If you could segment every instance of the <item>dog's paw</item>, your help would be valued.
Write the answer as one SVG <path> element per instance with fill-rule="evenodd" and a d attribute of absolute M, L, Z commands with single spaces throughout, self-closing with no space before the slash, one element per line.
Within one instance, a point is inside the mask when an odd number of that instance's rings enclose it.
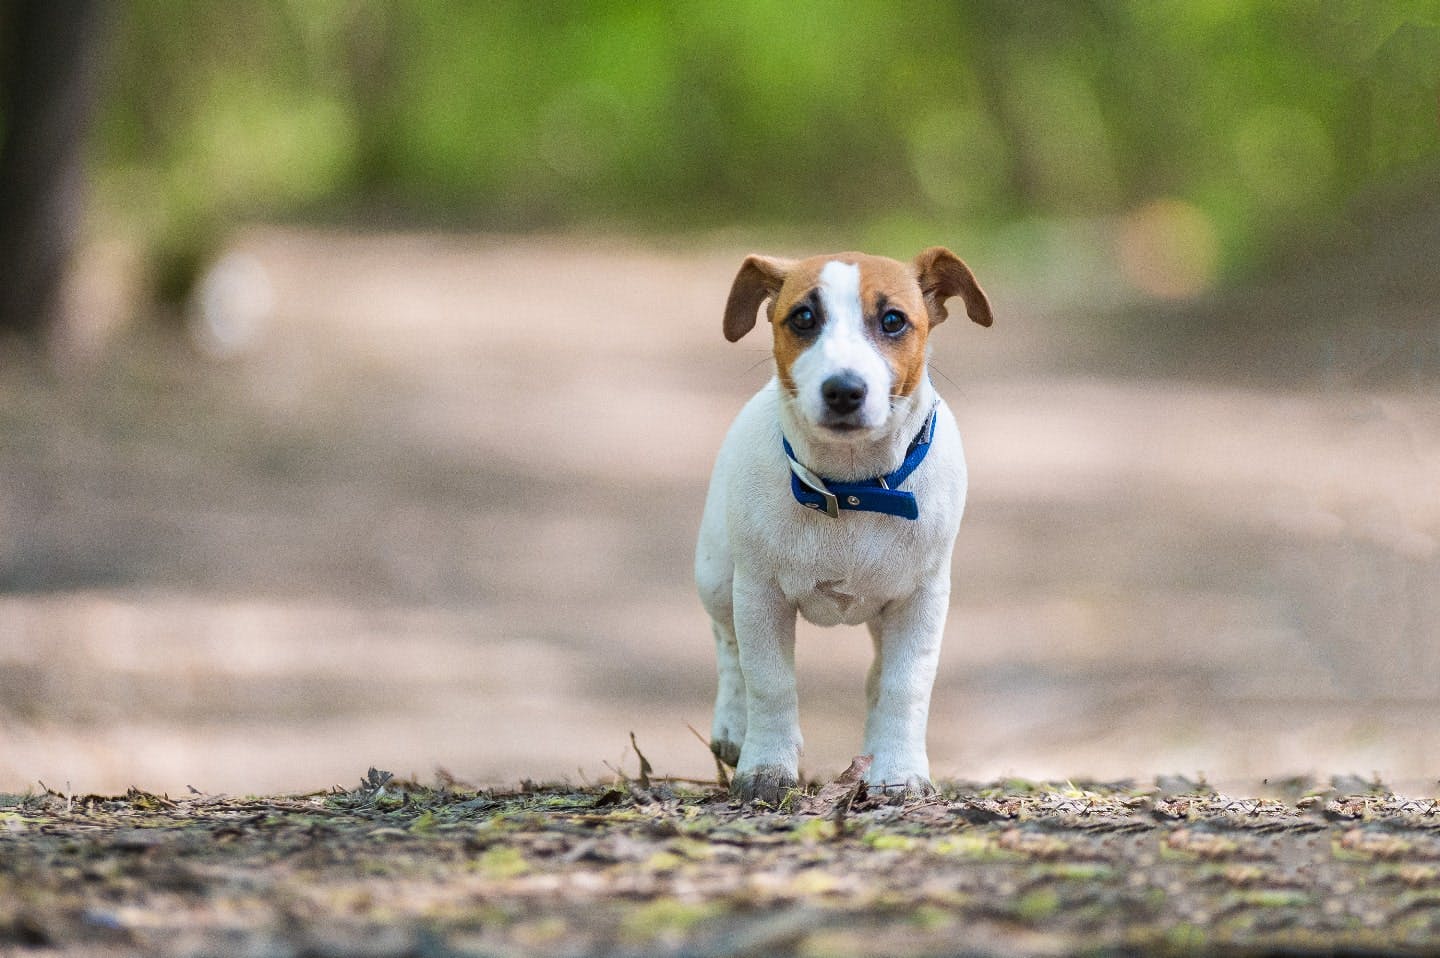
<path fill-rule="evenodd" d="M 901 804 L 909 800 L 933 796 L 938 792 L 927 777 L 911 776 L 902 781 L 890 781 L 866 782 L 870 792 L 884 795 L 894 804 Z"/>
<path fill-rule="evenodd" d="M 716 738 L 711 741 L 710 746 L 712 753 L 722 762 L 732 768 L 738 767 L 741 749 L 740 745 L 723 738 Z"/>
<path fill-rule="evenodd" d="M 732 794 L 744 802 L 763 802 L 772 806 L 778 807 L 789 792 L 798 786 L 798 776 L 793 772 L 780 766 L 769 765 L 757 767 L 751 770 L 736 774 L 732 784 Z"/>
<path fill-rule="evenodd" d="M 882 793 L 899 801 L 933 795 L 935 790 L 928 776 L 928 761 L 883 762 L 876 760 L 866 775 L 866 784 L 872 792 Z"/>

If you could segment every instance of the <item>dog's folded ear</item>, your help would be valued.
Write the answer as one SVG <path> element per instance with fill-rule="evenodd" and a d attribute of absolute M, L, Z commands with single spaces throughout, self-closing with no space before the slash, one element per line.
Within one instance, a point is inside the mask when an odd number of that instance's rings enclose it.
<path fill-rule="evenodd" d="M 987 327 L 992 324 L 993 318 L 989 302 L 968 266 L 947 248 L 937 246 L 924 249 L 914 260 L 918 281 L 933 325 L 939 324 L 949 315 L 944 301 L 957 295 L 963 298 L 968 316 L 976 323 Z"/>
<path fill-rule="evenodd" d="M 754 327 L 759 306 L 768 298 L 773 298 L 779 291 L 791 266 L 790 261 L 752 254 L 744 260 L 733 282 L 725 308 L 723 329 L 726 340 L 736 342 Z"/>

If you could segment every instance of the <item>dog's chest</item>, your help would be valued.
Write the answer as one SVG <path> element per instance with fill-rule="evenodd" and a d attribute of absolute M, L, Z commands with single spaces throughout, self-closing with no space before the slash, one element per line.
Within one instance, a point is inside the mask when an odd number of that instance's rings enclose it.
<path fill-rule="evenodd" d="M 886 604 L 909 595 L 920 586 L 910 536 L 869 537 L 858 543 L 843 535 L 813 543 L 813 548 L 799 552 L 781 568 L 780 581 L 782 590 L 805 619 L 820 625 L 859 624 L 874 618 Z"/>
<path fill-rule="evenodd" d="M 824 626 L 845 624 L 856 625 L 870 620 L 875 617 L 888 600 L 859 593 L 874 592 L 862 583 L 853 583 L 846 579 L 828 579 L 815 582 L 812 587 L 792 597 L 801 616 L 812 623 Z"/>

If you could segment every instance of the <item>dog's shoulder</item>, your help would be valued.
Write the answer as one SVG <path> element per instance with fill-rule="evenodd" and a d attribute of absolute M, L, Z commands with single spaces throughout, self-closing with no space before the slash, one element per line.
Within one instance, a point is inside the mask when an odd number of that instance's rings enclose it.
<path fill-rule="evenodd" d="M 744 405 L 732 423 L 718 451 L 707 496 L 700 533 L 700 550 L 702 554 L 728 557 L 730 541 L 739 527 L 743 529 L 784 521 L 788 513 L 786 498 L 793 502 L 789 492 L 788 467 L 784 458 L 777 410 L 779 399 L 777 384 L 773 379 Z"/>

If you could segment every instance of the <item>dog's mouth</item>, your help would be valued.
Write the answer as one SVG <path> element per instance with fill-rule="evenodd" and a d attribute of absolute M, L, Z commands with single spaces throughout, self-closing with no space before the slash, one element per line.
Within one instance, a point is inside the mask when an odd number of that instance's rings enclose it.
<path fill-rule="evenodd" d="M 816 424 L 825 432 L 838 437 L 852 438 L 856 436 L 874 431 L 876 424 L 869 422 L 863 414 L 857 412 L 843 415 L 831 414 L 821 417 Z"/>

